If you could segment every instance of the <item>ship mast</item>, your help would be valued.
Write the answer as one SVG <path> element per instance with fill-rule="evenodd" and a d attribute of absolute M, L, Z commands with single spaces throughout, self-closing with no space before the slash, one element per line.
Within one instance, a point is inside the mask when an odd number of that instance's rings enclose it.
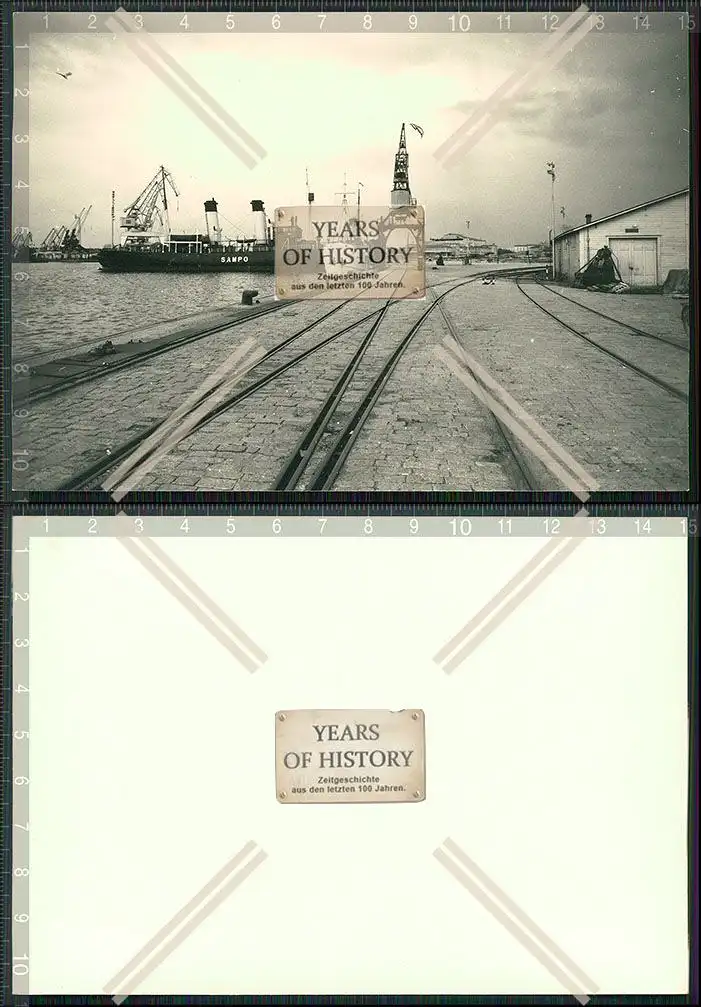
<path fill-rule="evenodd" d="M 343 216 L 346 220 L 348 216 L 347 182 L 347 172 L 344 172 L 344 176 L 343 191 L 335 193 L 338 196 L 342 196 L 342 200 L 341 205 L 343 212 Z"/>
<path fill-rule="evenodd" d="M 165 232 L 168 239 L 170 238 L 170 223 L 169 218 L 166 185 L 166 173 L 165 169 L 162 165 L 160 169 L 161 176 L 162 194 L 164 213 Z"/>

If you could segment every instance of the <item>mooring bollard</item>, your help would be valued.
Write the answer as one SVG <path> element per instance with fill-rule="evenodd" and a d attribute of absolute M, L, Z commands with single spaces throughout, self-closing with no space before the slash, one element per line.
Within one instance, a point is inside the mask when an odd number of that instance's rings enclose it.
<path fill-rule="evenodd" d="M 254 298 L 257 297 L 259 292 L 255 290 L 248 289 L 243 291 L 242 296 L 242 305 L 252 306 L 254 302 Z"/>

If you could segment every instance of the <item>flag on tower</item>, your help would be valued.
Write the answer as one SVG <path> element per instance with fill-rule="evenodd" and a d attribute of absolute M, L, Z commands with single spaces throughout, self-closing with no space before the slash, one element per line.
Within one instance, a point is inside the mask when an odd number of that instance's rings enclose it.
<path fill-rule="evenodd" d="M 424 134 L 424 132 L 423 128 L 416 124 L 410 122 L 410 126 L 419 133 L 419 134 L 422 138 Z"/>

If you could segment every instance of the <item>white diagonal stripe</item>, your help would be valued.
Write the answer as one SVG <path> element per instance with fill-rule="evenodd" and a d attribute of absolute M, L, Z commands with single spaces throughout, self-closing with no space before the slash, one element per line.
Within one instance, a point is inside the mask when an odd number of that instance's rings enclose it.
<path fill-rule="evenodd" d="M 584 1006 L 590 1001 L 589 992 L 596 993 L 599 988 L 555 943 L 551 938 L 520 909 L 450 838 L 444 842 L 444 849 L 438 848 L 433 855 L 491 914 L 528 951 Z"/>

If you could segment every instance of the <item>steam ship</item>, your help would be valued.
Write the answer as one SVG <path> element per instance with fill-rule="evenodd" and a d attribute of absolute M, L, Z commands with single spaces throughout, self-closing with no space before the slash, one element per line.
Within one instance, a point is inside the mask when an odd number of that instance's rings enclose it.
<path fill-rule="evenodd" d="M 121 245 L 102 249 L 97 257 L 103 271 L 118 272 L 193 273 L 206 272 L 235 272 L 274 273 L 274 239 L 267 220 L 263 202 L 257 199 L 251 202 L 254 220 L 254 236 L 250 238 L 222 241 L 216 200 L 212 198 L 204 203 L 207 234 L 181 234 L 169 233 L 163 237 L 152 234 L 128 233 Z M 122 226 L 129 228 L 128 216 Z"/>

